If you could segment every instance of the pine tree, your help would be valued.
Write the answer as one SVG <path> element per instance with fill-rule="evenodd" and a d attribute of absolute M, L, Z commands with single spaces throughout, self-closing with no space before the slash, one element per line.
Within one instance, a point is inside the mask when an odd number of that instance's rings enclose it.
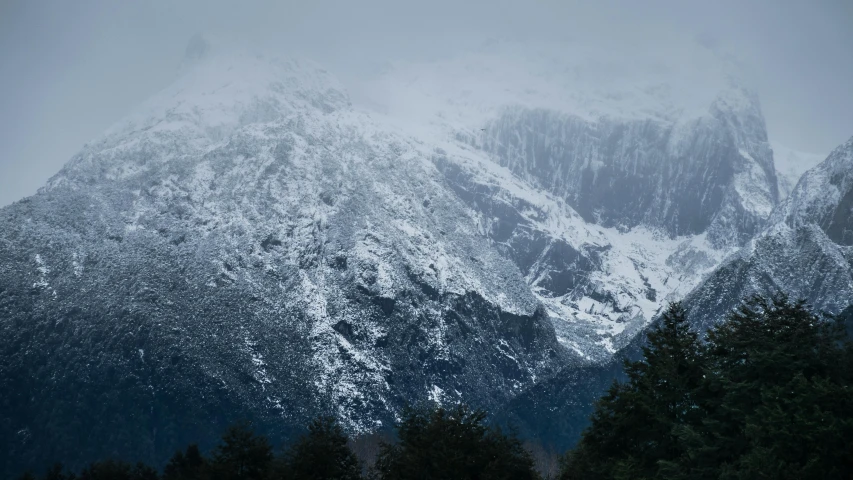
<path fill-rule="evenodd" d="M 163 476 L 163 480 L 197 480 L 202 479 L 207 466 L 205 458 L 201 454 L 197 445 L 192 444 L 187 447 L 185 452 L 178 450 L 169 461 L 164 469 Z"/>
<path fill-rule="evenodd" d="M 463 404 L 449 409 L 438 406 L 407 409 L 404 413 L 402 422 L 397 426 L 398 443 L 383 446 L 376 463 L 376 469 L 382 480 L 437 479 L 531 479 L 539 478 L 533 467 L 533 460 L 517 438 L 485 425 L 485 413 L 480 410 L 472 410 Z"/>
<path fill-rule="evenodd" d="M 845 346 L 843 325 L 810 312 L 804 302 L 792 302 L 782 296 L 771 299 L 754 298 L 747 302 L 724 322 L 709 331 L 706 376 L 696 396 L 704 412 L 701 428 L 684 428 L 682 434 L 689 451 L 689 461 L 681 465 L 684 470 L 689 469 L 693 478 L 754 478 L 758 477 L 802 479 L 813 478 L 846 478 L 844 473 L 853 471 L 853 375 L 849 367 L 849 345 Z"/>
<path fill-rule="evenodd" d="M 73 480 L 77 477 L 72 473 L 66 472 L 64 467 L 61 463 L 57 462 L 52 465 L 48 470 L 44 476 L 42 480 Z"/>
<path fill-rule="evenodd" d="M 566 457 L 562 477 L 590 479 L 602 478 L 653 478 L 660 475 L 660 469 L 685 454 L 677 432 L 677 426 L 698 422 L 700 414 L 692 394 L 702 380 L 701 347 L 696 334 L 689 329 L 686 311 L 680 303 L 672 303 L 663 314 L 658 325 L 647 334 L 647 344 L 642 348 L 643 360 L 625 362 L 625 369 L 628 379 L 626 383 L 615 383 L 597 405 L 589 428 L 585 431 L 577 448 Z"/>
<path fill-rule="evenodd" d="M 151 467 L 141 463 L 134 465 L 123 461 L 109 460 L 96 462 L 83 469 L 77 479 L 80 480 L 158 480 L 158 473 Z"/>
<path fill-rule="evenodd" d="M 268 440 L 265 436 L 255 435 L 248 424 L 242 423 L 230 427 L 222 437 L 222 442 L 215 448 L 209 467 L 210 476 L 218 480 L 258 480 L 263 479 L 272 465 L 273 456 L 271 447 Z"/>
<path fill-rule="evenodd" d="M 287 453 L 284 460 L 284 478 L 295 480 L 356 480 L 361 478 L 361 467 L 358 460 L 348 446 L 348 439 L 333 417 L 322 417 L 312 421 L 308 427 L 308 433 L 299 439 L 290 449 Z"/>

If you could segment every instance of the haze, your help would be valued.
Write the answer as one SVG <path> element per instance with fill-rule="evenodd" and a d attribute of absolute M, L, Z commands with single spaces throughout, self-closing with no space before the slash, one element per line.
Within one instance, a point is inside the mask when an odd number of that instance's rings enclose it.
<path fill-rule="evenodd" d="M 357 75 L 361 68 L 389 59 L 421 59 L 446 54 L 484 39 L 593 41 L 613 49 L 640 44 L 650 48 L 691 37 L 737 57 L 745 66 L 761 98 L 771 140 L 797 150 L 824 154 L 853 135 L 853 27 L 853 3 L 843 0 L 804 2 L 773 0 L 705 2 L 657 1 L 652 2 L 484 1 L 455 2 L 443 0 L 426 2 L 374 1 L 258 1 L 230 2 L 209 0 L 122 2 L 107 0 L 49 1 L 7 0 L 0 4 L 0 207 L 32 194 L 85 144 L 174 78 L 189 39 L 198 31 L 238 39 L 313 58 L 341 77 Z"/>

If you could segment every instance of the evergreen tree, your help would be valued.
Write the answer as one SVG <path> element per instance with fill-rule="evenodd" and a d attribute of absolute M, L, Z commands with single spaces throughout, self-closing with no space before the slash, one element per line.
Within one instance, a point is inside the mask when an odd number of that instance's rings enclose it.
<path fill-rule="evenodd" d="M 771 299 L 753 298 L 708 332 L 707 345 L 701 345 L 687 327 L 684 311 L 677 305 L 670 306 L 659 326 L 648 333 L 648 345 L 643 350 L 643 361 L 626 363 L 627 382 L 614 384 L 600 401 L 578 446 L 564 458 L 562 478 L 595 479 L 663 478 L 668 479 L 833 479 L 852 478 L 853 466 L 853 348 L 846 336 L 843 322 L 811 313 L 803 302 L 790 303 L 784 296 Z"/>
<path fill-rule="evenodd" d="M 264 478 L 272 466 L 273 454 L 268 440 L 265 436 L 255 435 L 247 423 L 231 426 L 222 437 L 222 441 L 215 449 L 208 470 L 212 479 L 219 480 L 259 480 Z"/>
<path fill-rule="evenodd" d="M 204 473 L 207 467 L 207 463 L 205 459 L 202 455 L 197 445 L 192 444 L 187 447 L 185 452 L 178 450 L 169 461 L 164 469 L 163 476 L 163 480 L 199 480 L 204 478 Z"/>
<path fill-rule="evenodd" d="M 404 413 L 402 422 L 397 426 L 398 442 L 392 445 L 384 444 L 376 461 L 376 469 L 382 480 L 479 479 L 538 479 L 531 457 L 518 440 L 484 424 L 485 412 L 460 405 L 450 409 L 440 407 L 407 409 Z"/>
<path fill-rule="evenodd" d="M 693 478 L 755 478 L 759 477 L 800 479 L 815 478 L 846 478 L 853 469 L 853 373 L 850 368 L 850 346 L 846 345 L 843 324 L 811 313 L 803 302 L 790 303 L 786 297 L 780 296 L 773 299 L 755 298 L 747 302 L 725 322 L 709 330 L 705 380 L 696 395 L 704 413 L 701 428 L 683 428 L 682 435 L 690 451 L 680 468 L 690 471 Z"/>
<path fill-rule="evenodd" d="M 287 452 L 284 459 L 284 477 L 293 480 L 355 480 L 361 478 L 361 467 L 358 460 L 348 446 L 348 439 L 333 417 L 322 417 L 312 421 L 308 427 L 308 433 L 300 438 Z"/>
<path fill-rule="evenodd" d="M 52 465 L 48 470 L 44 476 L 42 480 L 75 480 L 76 476 L 72 473 L 64 471 L 66 470 L 61 463 L 57 462 Z"/>
<path fill-rule="evenodd" d="M 696 334 L 689 329 L 685 310 L 680 303 L 672 303 L 663 314 L 660 323 L 647 334 L 647 344 L 642 349 L 643 359 L 635 362 L 625 361 L 625 369 L 628 379 L 625 383 L 615 383 L 599 402 L 591 420 L 591 425 L 584 433 L 578 447 L 564 461 L 563 478 L 595 479 L 600 478 L 653 478 L 660 475 L 659 470 L 685 453 L 676 430 L 677 425 L 697 423 L 700 417 L 692 394 L 702 380 L 701 347 Z"/>
<path fill-rule="evenodd" d="M 104 461 L 96 462 L 83 469 L 77 479 L 80 480 L 157 480 L 159 477 L 156 470 L 140 462 L 135 465 L 122 461 L 106 460 Z"/>
<path fill-rule="evenodd" d="M 66 472 L 62 464 L 58 462 L 52 465 L 41 478 L 44 480 L 74 480 L 78 478 L 72 472 Z M 36 480 L 35 476 L 29 471 L 18 477 L 18 480 Z"/>

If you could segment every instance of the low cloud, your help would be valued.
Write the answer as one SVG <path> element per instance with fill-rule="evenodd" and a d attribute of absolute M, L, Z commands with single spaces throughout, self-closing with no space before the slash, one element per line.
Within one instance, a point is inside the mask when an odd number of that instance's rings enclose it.
<path fill-rule="evenodd" d="M 656 1 L 451 1 L 407 2 L 379 0 L 360 1 L 264 1 L 230 2 L 210 0 L 115 2 L 110 0 L 42 1 L 12 0 L 0 9 L 0 206 L 32 194 L 81 147 L 175 77 L 190 37 L 199 32 L 313 58 L 344 78 L 363 74 L 363 70 L 390 61 L 426 61 L 481 44 L 488 38 L 516 41 L 593 43 L 616 52 L 638 47 L 653 51 L 688 39 L 710 49 L 730 53 L 740 60 L 761 97 L 771 139 L 794 149 L 824 153 L 853 134 L 853 97 L 848 84 L 853 75 L 853 28 L 853 4 L 840 0 L 803 3 L 771 0 L 706 2 Z"/>

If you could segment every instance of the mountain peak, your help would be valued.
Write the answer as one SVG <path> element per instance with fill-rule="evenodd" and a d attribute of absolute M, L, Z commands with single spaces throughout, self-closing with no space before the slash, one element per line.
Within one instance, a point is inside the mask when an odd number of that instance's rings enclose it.
<path fill-rule="evenodd" d="M 150 98 L 131 116 L 118 124 L 119 129 L 131 125 L 136 129 L 180 123 L 189 123 L 207 130 L 220 128 L 226 125 L 236 126 L 273 121 L 309 109 L 317 109 L 327 113 L 348 107 L 349 99 L 342 85 L 320 65 L 304 59 L 283 57 L 253 51 L 247 48 L 229 47 L 211 40 L 207 36 L 195 35 L 188 45 L 184 61 L 182 74 L 170 85 Z"/>
<path fill-rule="evenodd" d="M 825 160 L 805 173 L 784 203 L 776 211 L 771 222 L 779 223 L 784 220 L 788 224 L 794 227 L 809 223 L 814 223 L 820 226 L 831 240 L 841 245 L 853 245 L 853 221 L 850 216 L 853 204 L 853 154 L 853 137 L 831 152 Z"/>
<path fill-rule="evenodd" d="M 60 173 L 48 182 L 47 189 L 74 177 L 86 178 L 94 172 L 100 172 L 108 178 L 117 179 L 146 170 L 156 164 L 171 161 L 178 143 L 200 152 L 228 139 L 238 130 L 283 123 L 299 118 L 316 117 L 349 110 L 350 106 L 349 96 L 337 79 L 314 61 L 264 54 L 229 43 L 211 41 L 208 36 L 196 35 L 190 40 L 180 74 L 171 84 L 148 99 L 133 112 L 115 124 L 71 160 Z M 132 160 L 116 161 L 118 157 L 142 145 L 164 150 L 164 155 L 136 157 Z"/>
<path fill-rule="evenodd" d="M 827 155 L 800 151 L 795 150 L 776 142 L 772 142 L 773 155 L 779 186 L 780 200 L 784 200 L 792 191 L 803 174 L 824 160 Z"/>

